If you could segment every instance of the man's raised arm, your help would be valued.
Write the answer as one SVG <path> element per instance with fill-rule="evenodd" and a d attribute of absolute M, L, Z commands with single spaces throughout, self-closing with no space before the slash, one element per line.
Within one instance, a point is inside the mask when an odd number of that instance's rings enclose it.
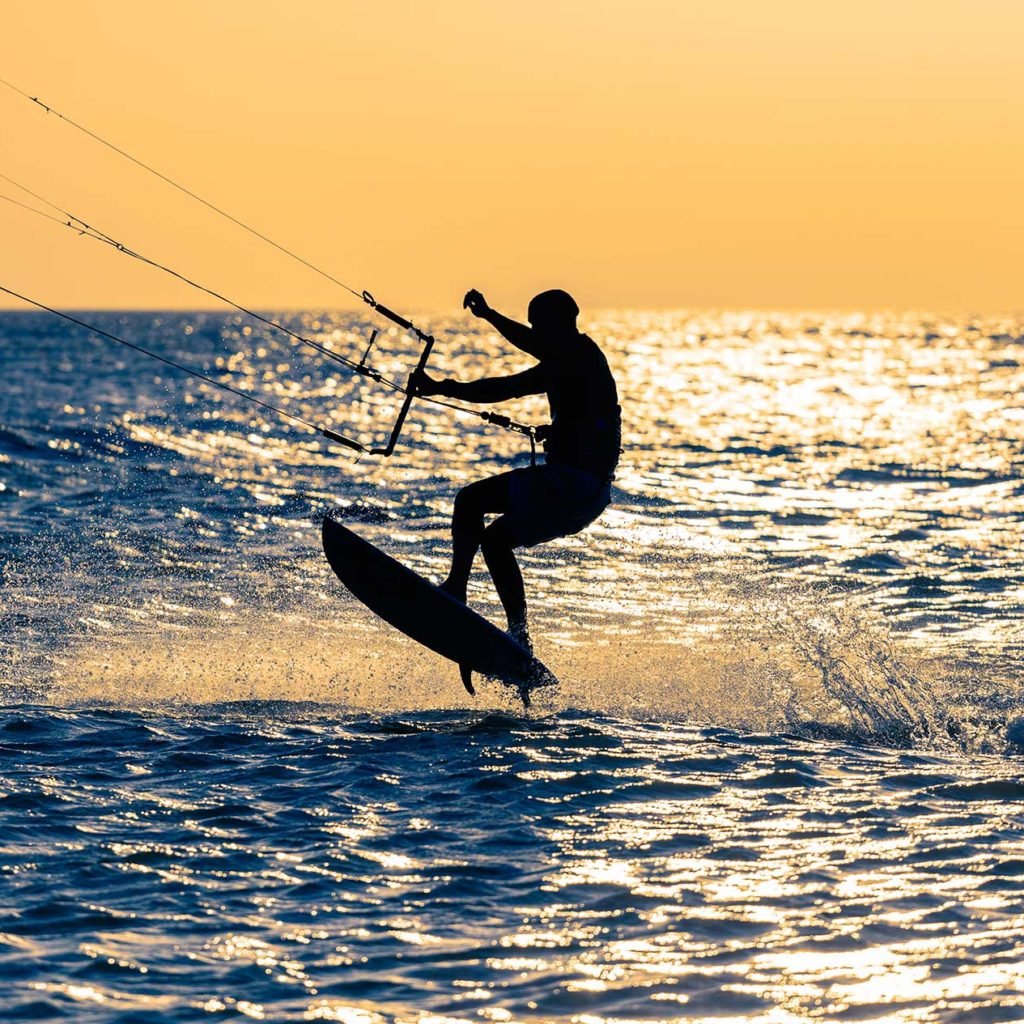
<path fill-rule="evenodd" d="M 507 340 L 516 347 L 537 359 L 544 359 L 553 354 L 553 346 L 542 339 L 535 330 L 500 313 L 489 306 L 481 292 L 473 288 L 464 297 L 464 307 L 476 316 L 488 322 Z"/>

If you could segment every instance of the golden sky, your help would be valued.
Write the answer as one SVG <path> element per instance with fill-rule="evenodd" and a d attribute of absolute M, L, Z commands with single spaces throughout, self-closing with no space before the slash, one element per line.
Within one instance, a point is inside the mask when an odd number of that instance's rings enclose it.
<path fill-rule="evenodd" d="M 0 76 L 80 121 L 346 281 L 399 309 L 455 309 L 470 285 L 515 314 L 539 288 L 566 287 L 587 307 L 706 307 L 1020 310 L 1024 257 L 1024 1 L 1012 0 L 439 0 L 416 3 L 360 0 L 1 0 Z M 245 303 L 265 308 L 347 305 L 346 295 L 0 86 L 0 170 L 130 245 Z M 0 283 L 62 307 L 200 307 L 205 297 L 97 243 L 0 202 Z"/>

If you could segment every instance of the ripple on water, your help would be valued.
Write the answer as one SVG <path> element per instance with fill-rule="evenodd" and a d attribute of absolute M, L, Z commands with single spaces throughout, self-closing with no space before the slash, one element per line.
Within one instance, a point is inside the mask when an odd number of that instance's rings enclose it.
<path fill-rule="evenodd" d="M 467 481 L 526 461 L 522 439 L 421 406 L 395 461 L 360 460 L 206 392 L 111 361 L 101 341 L 30 316 L 1 314 L 0 503 L 5 523 L 0 608 L 0 818 L 0 1018 L 135 1022 L 155 1020 L 529 1021 L 890 1019 L 949 1022 L 1021 1019 L 1023 789 L 1019 780 L 1021 513 L 1018 409 L 1005 396 L 1021 393 L 1020 318 L 607 313 L 587 327 L 604 343 L 620 383 L 628 428 L 614 506 L 588 531 L 523 556 L 540 652 L 565 681 L 534 718 L 486 683 L 472 709 L 455 676 L 372 621 L 329 575 L 317 550 L 317 520 L 329 507 L 428 576 L 444 573 L 452 494 Z M 222 314 L 116 314 L 108 326 L 239 381 L 305 416 L 371 435 L 392 410 L 284 342 Z M 460 321 L 437 319 L 437 372 L 462 378 L 522 368 L 516 357 Z M 292 321 L 343 351 L 363 351 L 360 317 L 316 314 Z M 502 614 L 489 587 L 475 578 L 470 600 L 492 618 Z M 409 364 L 404 338 L 380 339 L 397 372 Z M 539 423 L 544 405 L 525 401 L 514 415 Z"/>
<path fill-rule="evenodd" d="M 21 708 L 0 721 L 6 761 L 0 814 L 6 839 L 0 959 L 15 964 L 5 998 L 14 1020 L 40 1013 L 106 1021 L 157 1011 L 168 1020 L 192 1020 L 200 1003 L 225 1014 L 346 1019 L 359 1007 L 395 1021 L 422 1014 L 467 1021 L 464 993 L 474 990 L 473 1009 L 525 1020 L 584 1015 L 602 1019 L 702 1019 L 725 1008 L 743 1019 L 843 1005 L 869 1019 L 881 1004 L 864 981 L 837 991 L 838 978 L 907 977 L 886 1005 L 936 1021 L 943 1000 L 968 1016 L 986 1006 L 1014 1007 L 1017 989 L 998 966 L 1024 953 L 1019 902 L 1024 801 L 1011 764 L 989 759 L 983 779 L 976 763 L 945 757 L 611 719 L 571 712 L 534 722 L 509 716 L 457 718 L 429 713 L 392 719 L 250 706 L 197 715 Z M 119 777 L 114 788 L 81 779 L 82 750 Z M 998 803 L 1001 825 L 993 830 L 991 804 Z M 986 811 L 961 814 L 973 801 Z"/>

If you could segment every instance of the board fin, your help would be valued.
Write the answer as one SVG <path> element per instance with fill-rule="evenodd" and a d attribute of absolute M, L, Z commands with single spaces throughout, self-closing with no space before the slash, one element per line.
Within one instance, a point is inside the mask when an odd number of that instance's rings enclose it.
<path fill-rule="evenodd" d="M 472 680 L 472 670 L 470 666 L 464 663 L 459 665 L 460 677 L 465 688 L 470 695 L 475 696 L 476 692 Z"/>

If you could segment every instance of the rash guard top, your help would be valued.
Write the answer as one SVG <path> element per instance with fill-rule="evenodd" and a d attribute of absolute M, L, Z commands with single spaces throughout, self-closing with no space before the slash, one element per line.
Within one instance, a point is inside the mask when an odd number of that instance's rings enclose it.
<path fill-rule="evenodd" d="M 556 349 L 530 368 L 506 377 L 488 378 L 466 383 L 446 381 L 442 394 L 472 402 L 492 403 L 535 394 L 547 393 L 552 422 L 542 435 L 549 465 L 563 464 L 588 472 L 602 479 L 611 479 L 617 464 L 621 443 L 621 415 L 616 386 L 605 356 L 597 344 L 584 334 L 558 343 Z"/>

